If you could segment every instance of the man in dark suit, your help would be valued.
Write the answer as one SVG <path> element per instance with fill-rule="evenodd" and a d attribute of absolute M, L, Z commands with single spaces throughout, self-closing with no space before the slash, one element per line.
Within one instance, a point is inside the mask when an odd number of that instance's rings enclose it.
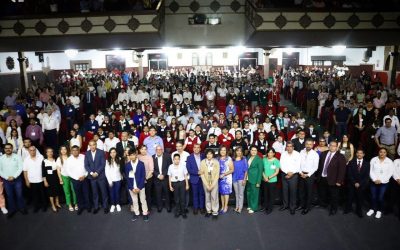
<path fill-rule="evenodd" d="M 193 153 L 187 158 L 186 166 L 187 170 L 190 175 L 190 179 L 189 179 L 193 194 L 193 213 L 196 214 L 200 211 L 201 213 L 205 213 L 205 195 L 203 187 L 202 181 L 199 174 L 200 166 L 200 162 L 204 159 L 204 155 L 200 153 L 201 148 L 199 144 L 195 144 L 193 149 Z"/>
<path fill-rule="evenodd" d="M 370 162 L 364 159 L 365 154 L 362 149 L 358 149 L 356 153 L 356 159 L 351 160 L 348 165 L 347 170 L 348 168 L 348 198 L 346 206 L 344 213 L 349 213 L 352 209 L 352 205 L 355 197 L 356 205 L 356 212 L 359 217 L 363 217 L 362 209 L 362 205 L 364 201 L 364 194 L 368 188 L 370 179 L 369 175 L 370 171 Z"/>
<path fill-rule="evenodd" d="M 93 93 L 88 88 L 84 95 L 83 93 L 83 98 L 80 99 L 83 100 L 83 105 L 86 116 L 87 115 L 94 113 L 94 109 L 93 107 L 95 103 L 95 97 Z"/>
<path fill-rule="evenodd" d="M 154 163 L 154 184 L 156 193 L 157 211 L 160 212 L 162 211 L 162 195 L 164 192 L 166 199 L 166 207 L 168 212 L 172 212 L 171 211 L 170 195 L 168 185 L 169 185 L 167 172 L 169 167 L 172 163 L 171 156 L 168 154 L 163 152 L 163 149 L 160 145 L 156 147 L 156 154 L 152 156 Z"/>
<path fill-rule="evenodd" d="M 297 138 L 293 139 L 292 141 L 294 146 L 294 150 L 298 152 L 299 152 L 305 148 L 305 134 L 304 130 L 300 130 L 297 134 Z"/>
<path fill-rule="evenodd" d="M 135 149 L 135 145 L 133 141 L 128 141 L 128 132 L 122 132 L 121 135 L 121 141 L 116 144 L 116 148 L 118 156 L 122 158 L 123 156 L 124 158 L 124 152 L 127 147 L 132 148 L 130 149 Z"/>
<path fill-rule="evenodd" d="M 329 215 L 333 215 L 337 213 L 338 206 L 339 192 L 344 182 L 346 173 L 346 160 L 343 154 L 337 152 L 338 148 L 338 143 L 335 141 L 331 141 L 329 145 L 329 150 L 322 153 L 320 157 L 317 176 L 319 185 L 318 189 L 319 191 L 319 201 L 321 206 L 326 206 L 328 199 L 328 193 L 329 195 L 329 200 L 330 210 Z"/>
<path fill-rule="evenodd" d="M 109 211 L 108 204 L 108 198 L 107 181 L 105 175 L 105 154 L 103 150 L 97 149 L 97 145 L 96 141 L 92 140 L 89 143 L 90 150 L 87 151 L 85 155 L 85 168 L 88 173 L 88 177 L 91 187 L 92 191 L 92 195 L 94 210 L 95 215 L 99 210 L 99 199 L 98 190 L 100 189 L 101 194 L 102 198 L 102 206 L 106 215 Z"/>

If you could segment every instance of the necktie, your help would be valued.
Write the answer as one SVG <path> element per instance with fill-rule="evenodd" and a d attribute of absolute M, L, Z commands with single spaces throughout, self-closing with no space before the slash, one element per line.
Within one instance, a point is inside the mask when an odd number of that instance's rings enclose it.
<path fill-rule="evenodd" d="M 123 145 L 124 151 L 126 147 L 126 142 L 124 140 Z"/>
<path fill-rule="evenodd" d="M 323 176 L 327 176 L 328 165 L 329 165 L 332 155 L 332 153 L 330 152 L 328 153 L 327 162 L 326 160 L 325 165 L 323 169 Z"/>
<path fill-rule="evenodd" d="M 358 161 L 358 166 L 357 164 L 358 169 L 358 172 L 362 171 L 361 170 L 361 161 Z"/>
<path fill-rule="evenodd" d="M 87 95 L 87 99 L 88 101 L 86 102 L 90 103 L 90 93 L 88 91 Z"/>

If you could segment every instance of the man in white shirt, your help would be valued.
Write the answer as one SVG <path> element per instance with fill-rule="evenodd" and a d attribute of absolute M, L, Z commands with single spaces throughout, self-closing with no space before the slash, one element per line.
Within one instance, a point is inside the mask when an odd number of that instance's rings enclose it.
<path fill-rule="evenodd" d="M 71 104 L 76 108 L 74 109 L 79 109 L 80 105 L 80 98 L 75 94 L 77 93 L 73 91 L 72 93 L 71 91 L 71 96 L 68 97 L 69 100 L 70 98 Z"/>
<path fill-rule="evenodd" d="M 38 156 L 36 153 L 36 146 L 30 146 L 28 150 L 29 150 L 29 155 L 23 163 L 23 172 L 26 186 L 31 190 L 32 199 L 33 203 L 34 211 L 35 213 L 39 211 L 39 208 L 46 212 L 47 206 L 44 192 L 43 179 L 42 168 L 43 156 L 39 154 Z"/>
<path fill-rule="evenodd" d="M 391 126 L 396 128 L 398 134 L 399 132 L 400 134 L 400 125 L 398 117 L 395 115 L 394 110 L 395 109 L 390 109 L 388 115 L 384 116 L 383 120 L 383 124 L 385 124 L 385 120 L 388 118 L 390 118 L 392 121 Z"/>
<path fill-rule="evenodd" d="M 73 146 L 71 149 L 71 155 L 66 161 L 64 166 L 66 171 L 71 179 L 73 186 L 77 199 L 78 206 L 78 210 L 77 214 L 80 216 L 85 208 L 90 214 L 91 210 L 89 199 L 89 184 L 86 178 L 88 174 L 85 168 L 85 161 L 84 163 L 85 156 L 79 153 L 80 150 L 78 146 Z"/>
<path fill-rule="evenodd" d="M 300 163 L 300 170 L 299 177 L 300 175 L 299 184 L 300 206 L 303 209 L 302 214 L 304 215 L 310 212 L 313 195 L 312 191 L 315 178 L 314 173 L 317 171 L 319 162 L 319 156 L 317 152 L 313 150 L 313 145 L 314 143 L 312 139 L 307 139 L 305 143 L 305 148 L 300 153 L 301 162 Z"/>
<path fill-rule="evenodd" d="M 211 134 L 213 134 L 217 137 L 222 134 L 222 132 L 221 130 L 218 126 L 218 125 L 217 121 L 213 121 L 212 123 L 212 127 L 209 130 L 207 136 L 207 140 Z"/>
<path fill-rule="evenodd" d="M 108 138 L 105 139 L 104 146 L 104 150 L 105 152 L 109 152 L 111 148 L 116 148 L 116 145 L 119 141 L 120 143 L 120 140 L 114 136 L 114 132 L 110 131 L 108 134 Z"/>
<path fill-rule="evenodd" d="M 53 111 L 54 110 L 49 110 L 46 112 L 48 113 L 43 116 L 42 130 L 44 134 L 45 145 L 49 147 L 53 148 L 53 150 L 57 150 L 58 146 L 58 140 L 57 135 L 59 131 L 60 127 L 60 121 L 59 119 Z"/>
<path fill-rule="evenodd" d="M 210 108 L 211 105 L 214 105 L 215 100 L 216 96 L 215 92 L 212 88 L 211 85 L 209 89 L 205 94 L 207 102 L 207 104 Z"/>
<path fill-rule="evenodd" d="M 29 148 L 32 144 L 31 145 L 31 140 L 29 138 L 25 138 L 23 141 L 23 147 L 20 147 L 17 152 L 18 155 L 21 156 L 23 162 L 30 154 L 29 153 Z M 36 149 L 36 155 L 41 155 L 37 148 Z"/>
<path fill-rule="evenodd" d="M 129 97 L 127 93 L 126 94 L 125 89 L 121 89 L 121 91 L 118 95 L 118 99 L 117 97 L 118 103 L 122 103 L 125 99 L 126 102 L 129 102 Z"/>
<path fill-rule="evenodd" d="M 296 204 L 297 200 L 296 199 L 297 192 L 298 174 L 300 171 L 300 153 L 294 150 L 294 145 L 290 140 L 286 146 L 287 151 L 282 154 L 280 159 L 282 176 L 283 205 L 280 209 L 280 212 L 289 208 L 290 210 L 290 214 L 295 215 Z"/>
<path fill-rule="evenodd" d="M 183 143 L 179 141 L 177 142 L 176 143 L 176 149 L 178 149 L 171 154 L 171 159 L 173 162 L 173 157 L 175 154 L 179 154 L 180 156 L 180 161 L 182 164 L 186 164 L 187 158 L 190 154 L 188 152 L 184 151 L 183 144 Z"/>

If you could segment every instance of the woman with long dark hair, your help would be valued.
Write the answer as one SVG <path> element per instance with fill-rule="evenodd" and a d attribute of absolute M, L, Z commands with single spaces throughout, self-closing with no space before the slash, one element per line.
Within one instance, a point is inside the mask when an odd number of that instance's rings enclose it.
<path fill-rule="evenodd" d="M 49 198 L 51 206 L 53 212 L 57 212 L 58 209 L 61 208 L 59 201 L 60 189 L 60 184 L 57 172 L 57 165 L 56 160 L 54 157 L 54 152 L 52 148 L 46 148 L 45 152 L 46 156 L 42 163 L 42 172 L 44 183 L 44 185 L 46 189 L 47 195 Z"/>
<path fill-rule="evenodd" d="M 64 165 L 70 154 L 69 153 L 69 149 L 66 145 L 62 145 L 59 150 L 59 156 L 56 162 L 59 181 L 60 184 L 62 185 L 65 196 L 66 203 L 69 208 L 69 211 L 74 211 L 74 207 L 75 205 L 75 210 L 78 210 L 76 194 L 73 188 L 72 182 L 65 168 L 64 169 Z"/>
<path fill-rule="evenodd" d="M 115 210 L 116 209 L 118 213 L 119 212 L 121 211 L 120 202 L 120 194 L 122 177 L 121 168 L 121 160 L 117 155 L 117 153 L 116 148 L 111 148 L 109 151 L 108 157 L 106 163 L 105 169 L 105 173 L 110 189 L 110 202 L 111 206 L 110 211 L 112 214 Z"/>

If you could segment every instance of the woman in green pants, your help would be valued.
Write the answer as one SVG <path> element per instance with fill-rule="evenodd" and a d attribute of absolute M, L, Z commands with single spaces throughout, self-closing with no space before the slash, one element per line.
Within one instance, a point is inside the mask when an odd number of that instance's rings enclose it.
<path fill-rule="evenodd" d="M 259 194 L 260 186 L 262 178 L 263 164 L 263 160 L 258 155 L 257 147 L 253 146 L 250 149 L 250 154 L 248 158 L 248 178 L 246 186 L 247 188 L 247 194 L 248 212 L 251 214 L 258 210 L 259 202 Z"/>
<path fill-rule="evenodd" d="M 59 152 L 59 156 L 56 162 L 57 166 L 57 171 L 60 183 L 63 187 L 64 192 L 67 206 L 69 207 L 69 211 L 79 210 L 78 209 L 76 195 L 73 188 L 70 178 L 63 167 L 65 162 L 69 156 L 69 152 L 67 147 L 65 146 L 61 146 Z"/>

